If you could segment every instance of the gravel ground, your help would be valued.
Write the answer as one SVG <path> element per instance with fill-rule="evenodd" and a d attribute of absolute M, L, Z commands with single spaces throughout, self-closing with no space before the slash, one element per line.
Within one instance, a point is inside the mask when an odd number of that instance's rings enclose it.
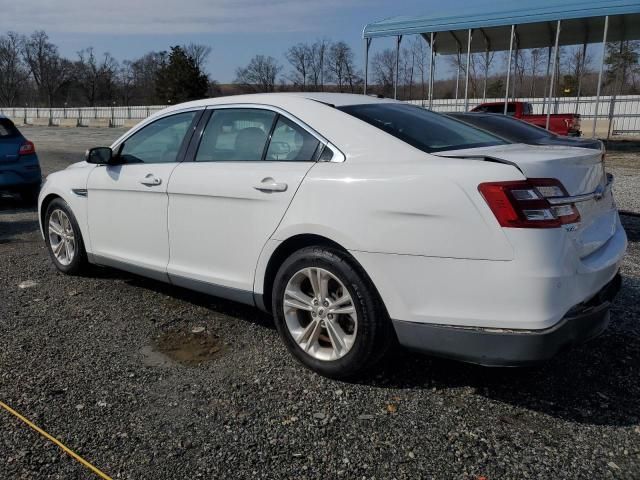
<path fill-rule="evenodd" d="M 317 376 L 296 364 L 279 340 L 270 318 L 257 310 L 108 269 L 95 269 L 85 277 L 68 277 L 57 273 L 49 260 L 38 230 L 35 210 L 9 197 L 0 198 L 0 398 L 114 478 L 141 479 L 208 478 L 432 478 L 436 479 L 611 478 L 640 479 L 640 218 L 622 217 L 631 243 L 623 268 L 623 289 L 614 306 L 611 328 L 597 340 L 562 354 L 542 367 L 522 369 L 486 369 L 398 351 L 378 372 L 356 383 L 336 382 Z M 5 412 L 0 409 L 0 479 L 93 478 L 88 471 Z M 24 130 L 37 144 L 45 174 L 80 158 L 84 147 L 109 143 L 119 133 L 112 130 L 73 129 L 61 132 L 33 127 Z M 616 185 L 618 197 L 633 201 L 634 180 Z M 625 169 L 609 158 L 611 168 Z"/>
<path fill-rule="evenodd" d="M 615 176 L 614 193 L 620 210 L 640 213 L 640 155 L 636 152 L 608 152 L 606 159 L 606 169 Z"/>

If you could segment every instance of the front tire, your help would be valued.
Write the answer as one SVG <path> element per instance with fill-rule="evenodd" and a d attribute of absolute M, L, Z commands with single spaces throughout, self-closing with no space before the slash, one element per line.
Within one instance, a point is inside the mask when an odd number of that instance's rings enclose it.
<path fill-rule="evenodd" d="M 275 278 L 272 305 L 277 329 L 289 351 L 304 365 L 322 375 L 333 378 L 353 377 L 373 367 L 387 352 L 395 338 L 386 310 L 368 277 L 351 257 L 338 249 L 317 246 L 304 248 L 292 254 L 281 266 Z"/>
<path fill-rule="evenodd" d="M 45 234 L 45 240 L 49 254 L 56 268 L 65 274 L 76 275 L 85 270 L 87 263 L 87 256 L 80 230 L 76 219 L 67 203 L 59 197 L 47 206 L 43 227 Z"/>

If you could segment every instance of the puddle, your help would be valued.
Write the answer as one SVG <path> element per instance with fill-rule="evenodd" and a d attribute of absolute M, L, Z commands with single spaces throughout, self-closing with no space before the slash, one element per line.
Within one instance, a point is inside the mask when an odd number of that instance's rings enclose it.
<path fill-rule="evenodd" d="M 148 366 L 169 366 L 177 363 L 190 366 L 196 366 L 204 362 L 219 358 L 224 352 L 224 346 L 221 340 L 215 336 L 207 332 L 200 332 L 196 333 L 180 331 L 169 331 L 154 340 L 153 344 L 142 348 L 140 352 L 143 357 L 143 363 Z"/>

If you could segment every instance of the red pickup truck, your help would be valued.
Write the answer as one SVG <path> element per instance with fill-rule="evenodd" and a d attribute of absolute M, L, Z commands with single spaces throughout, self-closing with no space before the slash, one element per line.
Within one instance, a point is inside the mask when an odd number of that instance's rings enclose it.
<path fill-rule="evenodd" d="M 580 126 L 580 114 L 551 114 L 549 126 L 549 130 L 559 135 L 577 137 L 581 135 Z M 546 128 L 546 114 L 533 114 L 533 109 L 531 104 L 527 102 L 508 102 L 507 107 L 507 115 L 511 116 L 542 128 Z M 494 103 L 484 103 L 477 106 L 471 110 L 473 112 L 504 113 L 504 102 L 496 102 Z"/>

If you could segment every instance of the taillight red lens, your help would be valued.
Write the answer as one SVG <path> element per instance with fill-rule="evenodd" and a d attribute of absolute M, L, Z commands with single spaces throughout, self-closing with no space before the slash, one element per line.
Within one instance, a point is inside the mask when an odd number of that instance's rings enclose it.
<path fill-rule="evenodd" d="M 34 154 L 35 152 L 35 146 L 33 142 L 27 140 L 23 143 L 19 149 L 19 155 L 25 155 Z"/>
<path fill-rule="evenodd" d="M 577 222 L 580 218 L 579 213 L 574 204 L 568 204 L 552 206 L 546 198 L 560 197 L 568 195 L 563 185 L 557 179 L 530 179 L 523 181 L 514 181 L 483 183 L 478 188 L 501 226 L 515 228 L 556 228 L 562 225 Z"/>

